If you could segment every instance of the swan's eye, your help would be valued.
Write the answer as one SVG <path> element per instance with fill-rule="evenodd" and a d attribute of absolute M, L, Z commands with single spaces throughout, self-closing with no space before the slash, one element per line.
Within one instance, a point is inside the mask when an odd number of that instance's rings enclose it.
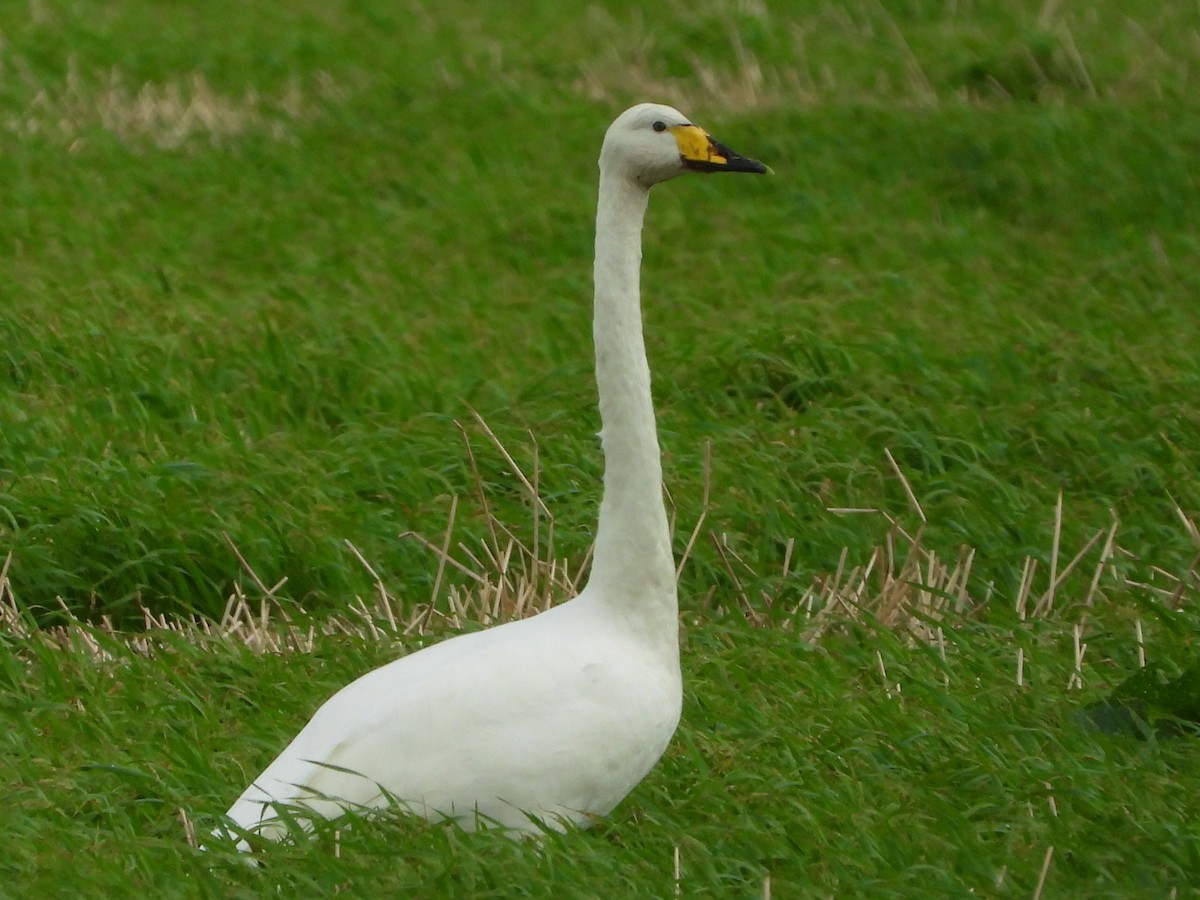
<path fill-rule="evenodd" d="M 665 123 L 661 121 L 655 121 L 652 126 L 654 131 L 659 132 L 664 132 L 667 128 Z"/>

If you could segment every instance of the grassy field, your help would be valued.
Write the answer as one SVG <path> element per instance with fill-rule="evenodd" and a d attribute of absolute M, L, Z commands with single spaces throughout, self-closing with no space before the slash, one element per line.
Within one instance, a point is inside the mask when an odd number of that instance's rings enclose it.
<path fill-rule="evenodd" d="M 177 895 L 666 896 L 1184 896 L 1200 882 L 1195 743 L 1100 735 L 1083 728 L 1078 712 L 1151 659 L 1171 670 L 1196 658 L 1200 484 L 1200 93 L 1200 8 L 1178 3 L 766 2 L 509 6 L 466 2 L 106 3 L 97 8 L 43 0 L 0 7 L 0 558 L 1 896 Z M 590 340 L 591 249 L 598 142 L 613 115 L 643 98 L 675 103 L 735 148 L 774 167 L 774 179 L 687 179 L 654 192 L 643 270 L 646 325 L 681 572 L 687 698 L 681 731 L 661 765 L 601 828 L 528 846 L 401 821 L 362 822 L 304 846 L 272 848 L 261 871 L 188 846 L 332 690 L 439 630 L 512 613 L 513 593 L 561 598 L 592 543 L 600 470 Z M 500 610 L 480 612 L 480 584 L 436 554 L 450 526 L 453 559 L 503 591 Z M 508 544 L 499 522 L 539 560 L 493 565 Z M 550 511 L 540 516 L 514 465 Z"/>

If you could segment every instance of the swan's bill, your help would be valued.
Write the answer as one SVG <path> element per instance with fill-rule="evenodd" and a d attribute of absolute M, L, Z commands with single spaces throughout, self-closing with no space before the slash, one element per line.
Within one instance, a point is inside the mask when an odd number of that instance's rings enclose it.
<path fill-rule="evenodd" d="M 670 126 L 670 130 L 676 139 L 684 167 L 692 170 L 704 172 L 740 172 L 766 174 L 771 170 L 761 162 L 742 156 L 716 141 L 713 137 L 695 124 Z"/>

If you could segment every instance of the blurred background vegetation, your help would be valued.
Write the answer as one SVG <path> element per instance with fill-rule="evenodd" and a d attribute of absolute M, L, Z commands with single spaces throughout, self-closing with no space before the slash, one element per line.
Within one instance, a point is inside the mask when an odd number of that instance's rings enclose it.
<path fill-rule="evenodd" d="M 800 594 L 814 575 L 866 554 L 888 529 L 883 516 L 833 516 L 828 507 L 870 507 L 912 517 L 883 451 L 892 452 L 930 518 L 925 540 L 951 556 L 960 545 L 977 548 L 976 589 L 1015 595 L 1026 555 L 1048 559 L 1058 492 L 1066 496 L 1062 543 L 1073 546 L 1119 517 L 1120 565 L 1139 578 L 1186 573 L 1196 551 L 1175 510 L 1200 511 L 1200 318 L 1196 179 L 1200 132 L 1196 79 L 1200 9 L 1189 3 L 757 2 L 554 4 L 335 2 L 174 4 L 118 0 L 94 8 L 40 0 L 0 9 L 0 253 L 0 542 L 15 595 L 45 623 L 61 610 L 137 623 L 140 608 L 217 616 L 237 583 L 253 589 L 233 548 L 288 602 L 332 611 L 375 588 L 344 542 L 354 543 L 398 596 L 427 600 L 437 564 L 405 531 L 440 536 L 454 495 L 464 498 L 455 536 L 469 544 L 485 530 L 470 461 L 454 422 L 471 435 L 488 502 L 502 520 L 529 531 L 530 500 L 470 417 L 476 409 L 527 473 L 536 464 L 559 555 L 581 560 L 591 540 L 601 469 L 588 327 L 596 148 L 610 119 L 644 98 L 676 104 L 735 148 L 772 164 L 778 176 L 753 182 L 692 179 L 657 190 L 648 227 L 643 278 L 648 337 L 679 550 L 702 511 L 706 447 L 712 456 L 707 528 L 746 560 L 745 585 Z M 735 584 L 706 535 L 684 571 L 683 603 L 726 602 Z"/>

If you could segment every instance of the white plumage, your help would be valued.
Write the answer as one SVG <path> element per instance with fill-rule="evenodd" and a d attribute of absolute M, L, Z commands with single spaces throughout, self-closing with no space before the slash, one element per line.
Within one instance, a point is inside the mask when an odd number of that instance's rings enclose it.
<path fill-rule="evenodd" d="M 642 103 L 619 116 L 607 131 L 601 154 L 596 238 L 594 336 L 605 464 L 604 489 L 590 581 L 578 597 L 534 617 L 447 640 L 367 673 L 335 694 L 231 807 L 226 816 L 239 829 L 277 840 L 287 832 L 287 820 L 337 816 L 347 809 L 375 808 L 394 803 L 429 819 L 454 819 L 467 828 L 490 822 L 514 832 L 582 825 L 608 813 L 647 773 L 663 753 L 677 725 L 681 706 L 675 577 L 661 483 L 661 468 L 641 321 L 639 286 L 642 224 L 651 186 L 689 170 L 763 172 L 766 167 L 729 151 L 671 107 Z"/>

